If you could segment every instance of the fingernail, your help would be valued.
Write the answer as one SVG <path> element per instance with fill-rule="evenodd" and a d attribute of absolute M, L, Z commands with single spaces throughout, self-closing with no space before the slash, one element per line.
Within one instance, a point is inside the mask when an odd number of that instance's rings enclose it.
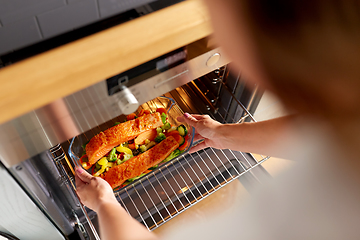
<path fill-rule="evenodd" d="M 80 167 L 77 167 L 76 170 L 77 173 L 81 174 L 83 171 L 84 170 Z"/>
<path fill-rule="evenodd" d="M 188 113 L 184 113 L 184 117 L 187 118 L 189 118 L 191 115 Z"/>

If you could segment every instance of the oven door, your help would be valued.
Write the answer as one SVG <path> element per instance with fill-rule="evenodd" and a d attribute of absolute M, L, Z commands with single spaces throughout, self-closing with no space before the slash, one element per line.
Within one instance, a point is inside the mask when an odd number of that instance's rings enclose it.
<path fill-rule="evenodd" d="M 0 187 L 1 191 L 0 206 L 0 239 L 18 239 L 48 239 L 48 236 L 55 240 L 66 239 L 50 220 L 24 191 L 2 164 L 0 164 Z"/>

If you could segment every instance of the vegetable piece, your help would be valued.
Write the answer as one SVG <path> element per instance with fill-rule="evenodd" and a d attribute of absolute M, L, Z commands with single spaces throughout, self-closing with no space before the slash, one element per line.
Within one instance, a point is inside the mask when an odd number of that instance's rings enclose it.
<path fill-rule="evenodd" d="M 164 125 L 166 123 L 167 115 L 165 113 L 161 113 L 161 118 Z"/>
<path fill-rule="evenodd" d="M 182 153 L 179 149 L 174 150 L 166 159 L 161 162 L 167 162 L 178 156 Z"/>
<path fill-rule="evenodd" d="M 184 138 L 185 141 L 184 142 L 178 149 L 182 151 L 183 151 L 188 147 L 189 141 L 189 135 L 186 135 Z"/>
<path fill-rule="evenodd" d="M 96 172 L 92 175 L 96 177 L 97 177 L 101 175 L 106 169 L 107 165 L 107 160 L 105 164 L 105 162 L 106 159 L 106 158 L 102 158 L 102 159 L 101 159 L 98 161 L 94 170 Z M 104 159 L 105 159 L 104 161 L 103 159 Z M 100 162 L 101 161 L 103 162 Z"/>
<path fill-rule="evenodd" d="M 177 130 L 173 130 L 175 131 L 168 132 L 167 135 L 168 136 L 173 136 L 175 139 L 179 144 L 184 142 L 183 141 L 183 140 L 181 136 Z"/>
<path fill-rule="evenodd" d="M 134 143 L 138 145 L 140 145 L 144 144 L 146 139 L 151 140 L 149 141 L 153 141 L 157 135 L 157 131 L 156 129 L 153 129 L 149 130 L 140 134 L 136 139 L 135 137 Z"/>
<path fill-rule="evenodd" d="M 129 142 L 128 147 L 130 149 L 135 150 L 136 148 L 135 143 L 131 143 L 131 145 Z"/>
<path fill-rule="evenodd" d="M 114 126 L 121 124 L 121 122 L 116 122 L 115 121 Z"/>
<path fill-rule="evenodd" d="M 145 152 L 147 149 L 146 145 L 141 145 L 139 148 L 141 152 Z"/>
<path fill-rule="evenodd" d="M 110 170 L 108 169 L 114 166 L 116 164 L 113 162 L 108 162 L 105 167 L 106 167 L 107 170 L 106 171 Z"/>
<path fill-rule="evenodd" d="M 188 132 L 185 126 L 183 124 L 179 126 L 178 125 L 177 130 L 181 136 L 186 136 Z"/>
<path fill-rule="evenodd" d="M 97 163 L 96 162 L 94 169 L 95 173 L 96 172 L 101 169 L 101 165 Z"/>
<path fill-rule="evenodd" d="M 177 128 L 176 126 L 172 126 L 171 128 L 166 131 L 168 132 L 170 132 L 178 129 Z"/>
<path fill-rule="evenodd" d="M 89 161 L 86 155 L 83 155 L 80 159 L 80 160 L 82 163 L 86 162 L 87 163 Z"/>
<path fill-rule="evenodd" d="M 82 147 L 85 151 L 86 147 L 86 146 L 88 142 L 84 144 L 83 143 Z"/>
<path fill-rule="evenodd" d="M 83 150 L 83 154 L 81 155 L 86 155 L 86 146 L 89 142 L 88 140 L 86 143 L 82 145 Z"/>
<path fill-rule="evenodd" d="M 145 152 L 146 151 L 152 147 L 156 145 L 157 144 L 153 141 L 149 142 L 148 144 L 142 145 L 139 147 L 139 149 L 141 152 Z"/>
<path fill-rule="evenodd" d="M 99 165 L 103 166 L 107 164 L 108 162 L 107 158 L 106 157 L 102 157 L 104 158 L 101 158 L 98 162 Z"/>
<path fill-rule="evenodd" d="M 135 119 L 136 115 L 135 113 L 132 113 L 126 116 L 127 121 Z"/>
<path fill-rule="evenodd" d="M 126 161 L 132 158 L 133 157 L 132 153 L 131 155 L 129 154 L 125 154 L 124 157 L 123 161 L 125 162 Z"/>
<path fill-rule="evenodd" d="M 88 163 L 85 162 L 81 164 L 84 169 L 86 169 L 88 167 Z"/>
<path fill-rule="evenodd" d="M 122 159 L 118 159 L 116 163 L 118 165 L 119 165 L 127 161 L 133 157 L 132 153 L 131 155 L 126 153 L 123 153 L 122 157 L 120 158 Z"/>
<path fill-rule="evenodd" d="M 94 174 L 92 175 L 95 177 L 99 177 L 101 173 L 102 174 L 105 170 L 105 168 L 102 168 Z"/>
<path fill-rule="evenodd" d="M 149 168 L 147 169 L 150 170 L 155 170 L 158 166 L 158 164 Z"/>
<path fill-rule="evenodd" d="M 119 145 L 122 147 L 128 147 L 128 142 L 126 142 Z"/>
<path fill-rule="evenodd" d="M 161 133 L 159 134 L 158 135 L 154 140 L 154 141 L 159 143 L 165 139 L 166 139 L 166 138 L 165 134 Z"/>
<path fill-rule="evenodd" d="M 110 153 L 108 157 L 108 161 L 112 162 L 116 161 L 117 157 L 116 156 L 116 148 L 113 148 Z"/>
<path fill-rule="evenodd" d="M 121 152 L 131 155 L 133 154 L 130 148 L 121 146 L 117 147 L 116 146 L 116 151 L 120 152 L 121 154 Z"/>
<path fill-rule="evenodd" d="M 156 111 L 157 112 L 161 113 L 159 114 L 165 113 L 166 115 L 167 111 L 165 108 L 157 108 Z"/>
<path fill-rule="evenodd" d="M 80 165 L 85 169 L 87 170 L 90 169 L 91 166 L 88 161 L 89 161 L 87 155 L 83 155 L 79 160 Z"/>
<path fill-rule="evenodd" d="M 156 129 L 156 130 L 158 134 L 163 132 L 163 129 L 159 127 L 157 128 Z"/>
<path fill-rule="evenodd" d="M 167 130 L 171 128 L 171 124 L 168 122 L 167 122 L 161 127 L 163 130 Z"/>
<path fill-rule="evenodd" d="M 147 144 L 146 145 L 147 150 L 156 145 L 157 144 L 153 141 L 152 141 Z"/>
<path fill-rule="evenodd" d="M 185 141 L 184 137 L 180 136 L 179 145 L 180 146 L 182 146 L 185 142 Z"/>
<path fill-rule="evenodd" d="M 115 164 L 116 163 L 109 162 L 105 163 L 107 164 L 101 165 L 100 169 L 98 168 L 100 170 L 95 169 L 97 168 L 94 169 L 95 173 L 93 173 L 93 176 L 97 177 L 99 176 L 106 171 L 110 171 L 108 170 L 113 167 Z"/>

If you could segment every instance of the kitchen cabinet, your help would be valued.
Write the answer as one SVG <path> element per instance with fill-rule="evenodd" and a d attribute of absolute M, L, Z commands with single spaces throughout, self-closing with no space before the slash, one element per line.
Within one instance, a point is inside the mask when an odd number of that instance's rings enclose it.
<path fill-rule="evenodd" d="M 0 124 L 46 104 L 80 90 L 166 53 L 212 34 L 209 17 L 206 8 L 200 0 L 192 0 L 182 2 L 166 8 L 86 37 L 0 69 L 0 120 Z"/>

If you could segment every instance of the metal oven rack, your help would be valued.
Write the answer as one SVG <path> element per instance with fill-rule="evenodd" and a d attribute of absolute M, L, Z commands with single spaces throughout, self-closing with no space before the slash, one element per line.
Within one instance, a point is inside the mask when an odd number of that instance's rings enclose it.
<path fill-rule="evenodd" d="M 155 229 L 184 211 L 212 194 L 227 184 L 231 182 L 268 159 L 268 157 L 261 156 L 256 159 L 252 154 L 229 150 L 220 150 L 212 148 L 208 148 L 198 152 L 184 155 L 147 175 L 136 182 L 127 186 L 115 194 L 118 201 L 131 216 L 135 218 L 151 231 Z M 220 81 L 222 93 L 231 98 L 231 103 L 226 106 L 219 104 L 215 112 L 207 106 L 199 107 L 193 103 L 197 93 L 192 90 L 192 88 L 186 85 L 164 95 L 174 99 L 184 111 L 192 113 L 208 114 L 219 121 L 237 123 L 247 121 L 256 121 L 248 109 L 252 106 L 245 107 L 236 97 L 226 84 Z M 66 142 L 51 149 L 53 156 L 63 175 L 64 183 L 68 185 L 74 192 L 73 164 L 69 164 L 68 158 L 62 149 L 67 149 L 70 143 Z M 99 132 L 113 126 L 113 123 L 121 119 L 113 119 L 112 121 L 98 126 L 98 128 L 82 133 L 90 138 Z M 227 114 L 228 108 L 235 107 L 243 113 L 233 116 L 225 116 L 222 112 Z M 90 218 L 96 216 L 92 211 L 88 211 Z M 222 77 L 224 77 L 226 71 L 223 69 Z M 79 224 L 83 222 L 84 219 L 80 219 Z M 147 108 L 145 103 L 142 107 Z M 239 83 L 239 76 L 237 80 Z"/>

